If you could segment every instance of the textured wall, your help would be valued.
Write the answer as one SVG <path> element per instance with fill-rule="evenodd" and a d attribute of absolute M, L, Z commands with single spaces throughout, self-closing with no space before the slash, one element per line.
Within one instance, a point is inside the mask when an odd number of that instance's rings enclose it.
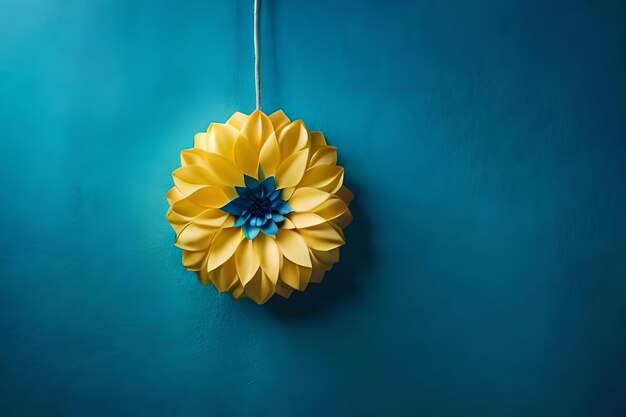
<path fill-rule="evenodd" d="M 622 416 L 626 414 L 626 53 L 626 10 L 621 1 L 310 1 L 264 0 L 262 18 L 264 109 L 283 108 L 291 118 L 303 118 L 310 128 L 325 131 L 347 169 L 347 183 L 358 195 L 342 261 L 320 286 L 261 307 L 218 294 L 182 268 L 165 215 L 165 197 L 180 149 L 192 146 L 193 134 L 237 111 L 251 111 L 254 104 L 251 1 L 0 0 L 0 414 L 48 416 L 309 416 L 413 415 L 428 416 Z"/>

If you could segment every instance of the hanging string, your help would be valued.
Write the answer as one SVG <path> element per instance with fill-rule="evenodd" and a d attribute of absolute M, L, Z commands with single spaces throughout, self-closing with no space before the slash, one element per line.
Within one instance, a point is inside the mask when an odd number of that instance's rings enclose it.
<path fill-rule="evenodd" d="M 259 41 L 259 18 L 258 14 L 259 10 L 259 0 L 254 0 L 254 47 L 255 69 L 255 77 L 256 99 L 256 109 L 261 109 L 261 92 L 260 87 L 261 82 L 260 77 L 260 64 Z"/>

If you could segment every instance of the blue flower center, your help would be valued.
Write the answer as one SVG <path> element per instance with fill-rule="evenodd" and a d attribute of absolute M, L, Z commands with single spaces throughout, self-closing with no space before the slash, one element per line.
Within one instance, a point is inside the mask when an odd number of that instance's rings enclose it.
<path fill-rule="evenodd" d="M 275 180 L 273 176 L 267 178 L 262 181 L 256 179 L 248 176 L 244 176 L 245 187 L 235 186 L 238 196 L 220 209 L 236 217 L 234 225 L 237 227 L 242 227 L 244 236 L 250 240 L 254 239 L 261 231 L 265 234 L 274 237 L 278 231 L 278 223 L 284 222 L 284 215 L 292 211 L 288 203 L 280 197 L 282 189 L 276 189 Z"/>
<path fill-rule="evenodd" d="M 255 197 L 253 197 L 250 202 L 249 207 L 250 212 L 252 216 L 260 217 L 264 217 L 266 214 L 270 213 L 270 205 L 271 201 L 267 198 L 263 199 Z"/>

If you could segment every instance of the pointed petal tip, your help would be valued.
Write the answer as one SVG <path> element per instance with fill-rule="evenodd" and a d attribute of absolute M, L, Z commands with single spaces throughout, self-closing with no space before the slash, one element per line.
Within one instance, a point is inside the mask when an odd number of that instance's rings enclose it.
<path fill-rule="evenodd" d="M 243 227 L 243 233 L 245 237 L 249 240 L 253 240 L 259 233 L 261 229 L 259 227 L 253 226 L 250 225 L 246 223 Z"/>
<path fill-rule="evenodd" d="M 260 229 L 267 235 L 274 237 L 278 231 L 278 227 L 277 226 L 273 221 L 269 221 L 264 225 Z"/>
<path fill-rule="evenodd" d="M 261 184 L 261 182 L 254 178 L 250 176 L 246 175 L 244 175 L 244 181 L 248 189 L 253 189 L 257 187 Z"/>
<path fill-rule="evenodd" d="M 242 216 L 245 209 L 244 207 L 239 200 L 240 199 L 236 199 L 219 208 L 221 209 L 221 210 L 233 215 L 238 216 Z"/>

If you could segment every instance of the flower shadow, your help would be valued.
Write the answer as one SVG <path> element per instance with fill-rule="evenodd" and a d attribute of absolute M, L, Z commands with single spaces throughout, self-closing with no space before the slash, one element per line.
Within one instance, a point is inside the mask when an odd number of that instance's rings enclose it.
<path fill-rule="evenodd" d="M 366 213 L 361 206 L 359 188 L 351 183 L 349 187 L 355 196 L 350 205 L 350 209 L 353 215 L 353 222 L 345 229 L 346 243 L 341 249 L 340 260 L 331 270 L 326 273 L 321 284 L 311 284 L 302 292 L 295 291 L 288 299 L 276 296 L 269 300 L 265 306 L 268 312 L 283 320 L 299 320 L 326 314 L 332 309 L 357 297 L 359 290 L 365 286 L 359 282 L 359 277 L 365 275 L 360 273 L 368 269 L 373 259 L 370 231 L 370 221 Z"/>

